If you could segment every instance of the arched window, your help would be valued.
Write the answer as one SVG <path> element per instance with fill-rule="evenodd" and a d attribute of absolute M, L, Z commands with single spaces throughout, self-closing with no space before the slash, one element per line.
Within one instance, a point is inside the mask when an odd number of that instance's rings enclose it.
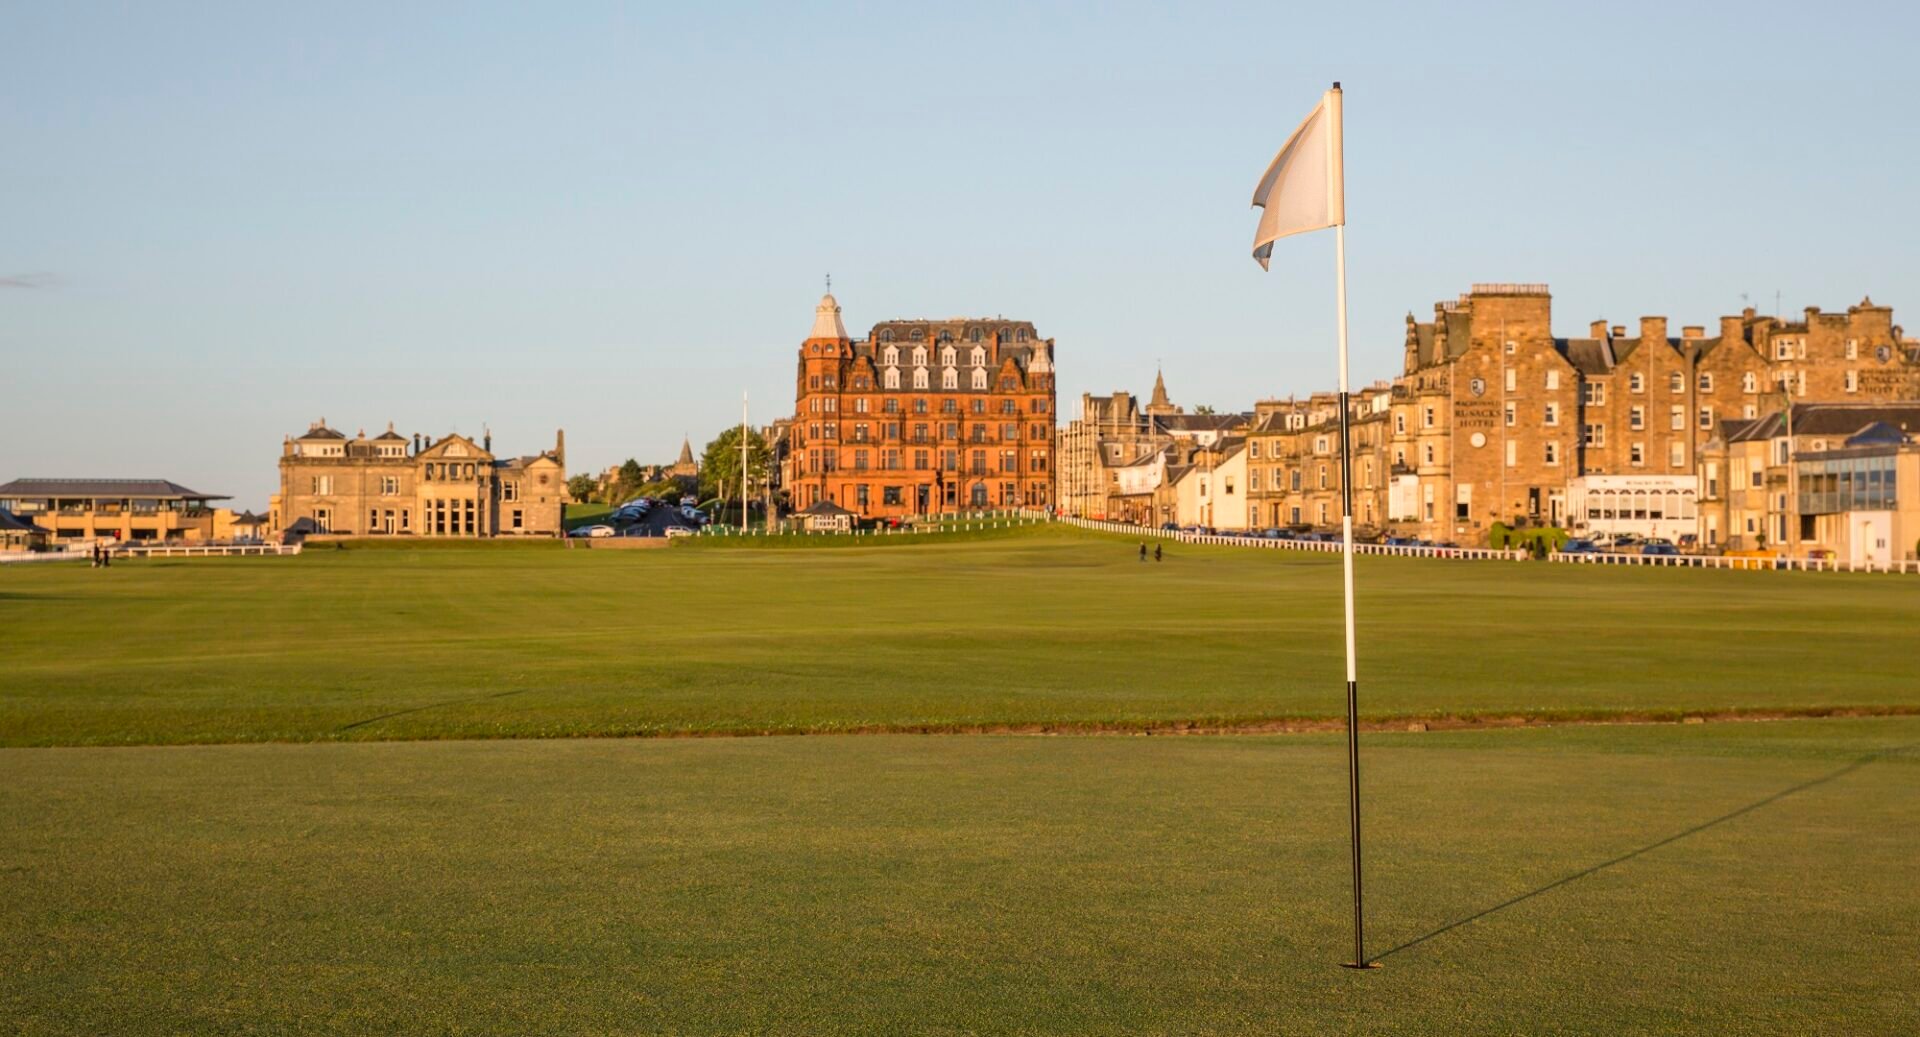
<path fill-rule="evenodd" d="M 925 336 L 924 332 L 924 328 L 918 327 L 912 328 L 911 338 L 916 341 L 923 340 Z"/>
<path fill-rule="evenodd" d="M 913 389 L 922 390 L 928 388 L 928 373 L 925 367 L 918 367 L 913 370 Z M 915 401 L 923 404 L 925 401 Z"/>
<path fill-rule="evenodd" d="M 884 387 L 891 390 L 899 388 L 899 376 L 897 368 L 890 367 L 885 369 L 883 377 Z"/>
<path fill-rule="evenodd" d="M 941 348 L 941 365 L 952 367 L 956 362 L 956 350 L 950 345 Z"/>
<path fill-rule="evenodd" d="M 985 390 L 987 387 L 987 374 L 984 369 L 976 367 L 972 370 L 971 387 L 975 390 Z"/>
<path fill-rule="evenodd" d="M 982 347 L 976 346 L 971 350 L 970 357 L 970 364 L 977 366 L 985 363 L 985 352 Z"/>
<path fill-rule="evenodd" d="M 1003 327 L 1000 331 L 998 341 L 1003 344 L 1010 344 L 1013 340 L 1013 335 L 1011 329 Z"/>
<path fill-rule="evenodd" d="M 982 328 L 975 327 L 969 330 L 969 341 L 976 343 L 982 341 Z"/>
<path fill-rule="evenodd" d="M 1026 328 L 1021 328 L 1016 331 L 1016 340 L 1020 342 L 1024 342 L 1028 341 L 1028 332 Z"/>
<path fill-rule="evenodd" d="M 923 346 L 916 346 L 913 351 L 912 356 L 912 361 L 915 366 L 924 366 L 927 362 L 928 354 L 927 349 Z"/>
<path fill-rule="evenodd" d="M 891 328 L 883 328 L 880 333 L 880 340 L 883 342 L 891 342 L 893 339 L 893 332 Z"/>
<path fill-rule="evenodd" d="M 883 355 L 885 364 L 890 365 L 898 364 L 899 360 L 899 351 L 896 346 L 888 345 L 884 351 Z"/>
<path fill-rule="evenodd" d="M 950 367 L 943 370 L 942 375 L 942 388 L 948 390 L 958 389 L 957 371 Z"/>

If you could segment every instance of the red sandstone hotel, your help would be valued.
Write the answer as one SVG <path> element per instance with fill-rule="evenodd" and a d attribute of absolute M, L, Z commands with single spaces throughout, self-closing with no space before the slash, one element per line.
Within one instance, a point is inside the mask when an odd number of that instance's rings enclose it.
<path fill-rule="evenodd" d="M 879 323 L 864 341 L 848 337 L 833 295 L 822 297 L 811 332 L 800 349 L 796 387 L 796 412 L 790 428 L 786 484 L 795 510 L 827 500 L 864 517 L 893 517 L 988 508 L 1045 507 L 1052 503 L 1054 416 L 1053 341 L 1040 339 L 1029 322 L 998 319 L 904 320 Z"/>

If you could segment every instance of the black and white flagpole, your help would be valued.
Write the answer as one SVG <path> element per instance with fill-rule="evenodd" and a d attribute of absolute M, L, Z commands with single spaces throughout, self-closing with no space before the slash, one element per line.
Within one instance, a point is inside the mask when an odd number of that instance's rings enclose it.
<path fill-rule="evenodd" d="M 1349 802 L 1350 814 L 1354 954 L 1348 968 L 1376 968 L 1365 954 L 1358 750 L 1357 673 L 1356 669 L 1353 516 L 1345 246 L 1342 92 L 1337 81 L 1285 143 L 1255 188 L 1253 205 L 1264 210 L 1254 239 L 1253 258 L 1267 270 L 1273 245 L 1278 238 L 1332 227 L 1336 232 L 1340 470 L 1342 498 L 1342 558 Z"/>

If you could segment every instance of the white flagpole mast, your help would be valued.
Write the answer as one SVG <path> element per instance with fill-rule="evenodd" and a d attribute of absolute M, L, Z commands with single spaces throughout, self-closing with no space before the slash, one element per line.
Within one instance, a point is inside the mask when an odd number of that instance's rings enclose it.
<path fill-rule="evenodd" d="M 1351 462 L 1349 357 L 1346 289 L 1342 95 L 1338 81 L 1329 94 L 1330 139 L 1328 148 L 1329 190 L 1335 193 L 1334 211 L 1341 215 L 1336 227 L 1336 305 L 1337 309 L 1340 463 L 1343 509 L 1342 517 L 1345 669 L 1352 884 L 1353 896 L 1354 956 L 1351 968 L 1370 968 L 1364 948 L 1363 885 L 1357 727 L 1357 668 L 1356 664 L 1352 466 Z"/>
<path fill-rule="evenodd" d="M 741 443 L 741 507 L 742 511 L 740 527 L 741 533 L 745 533 L 749 524 L 748 509 L 748 394 L 743 390 L 743 407 L 740 439 Z"/>

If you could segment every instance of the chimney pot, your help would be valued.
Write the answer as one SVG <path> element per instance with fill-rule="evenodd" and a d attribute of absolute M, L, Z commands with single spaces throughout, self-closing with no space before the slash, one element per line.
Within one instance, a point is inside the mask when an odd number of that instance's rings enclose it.
<path fill-rule="evenodd" d="M 1689 340 L 1696 339 L 1700 339 L 1704 337 L 1704 326 L 1684 326 L 1682 330 L 1682 337 Z"/>
<path fill-rule="evenodd" d="M 1610 330 L 1613 337 L 1618 338 L 1624 338 L 1625 326 L 1621 325 L 1613 325 Z"/>

